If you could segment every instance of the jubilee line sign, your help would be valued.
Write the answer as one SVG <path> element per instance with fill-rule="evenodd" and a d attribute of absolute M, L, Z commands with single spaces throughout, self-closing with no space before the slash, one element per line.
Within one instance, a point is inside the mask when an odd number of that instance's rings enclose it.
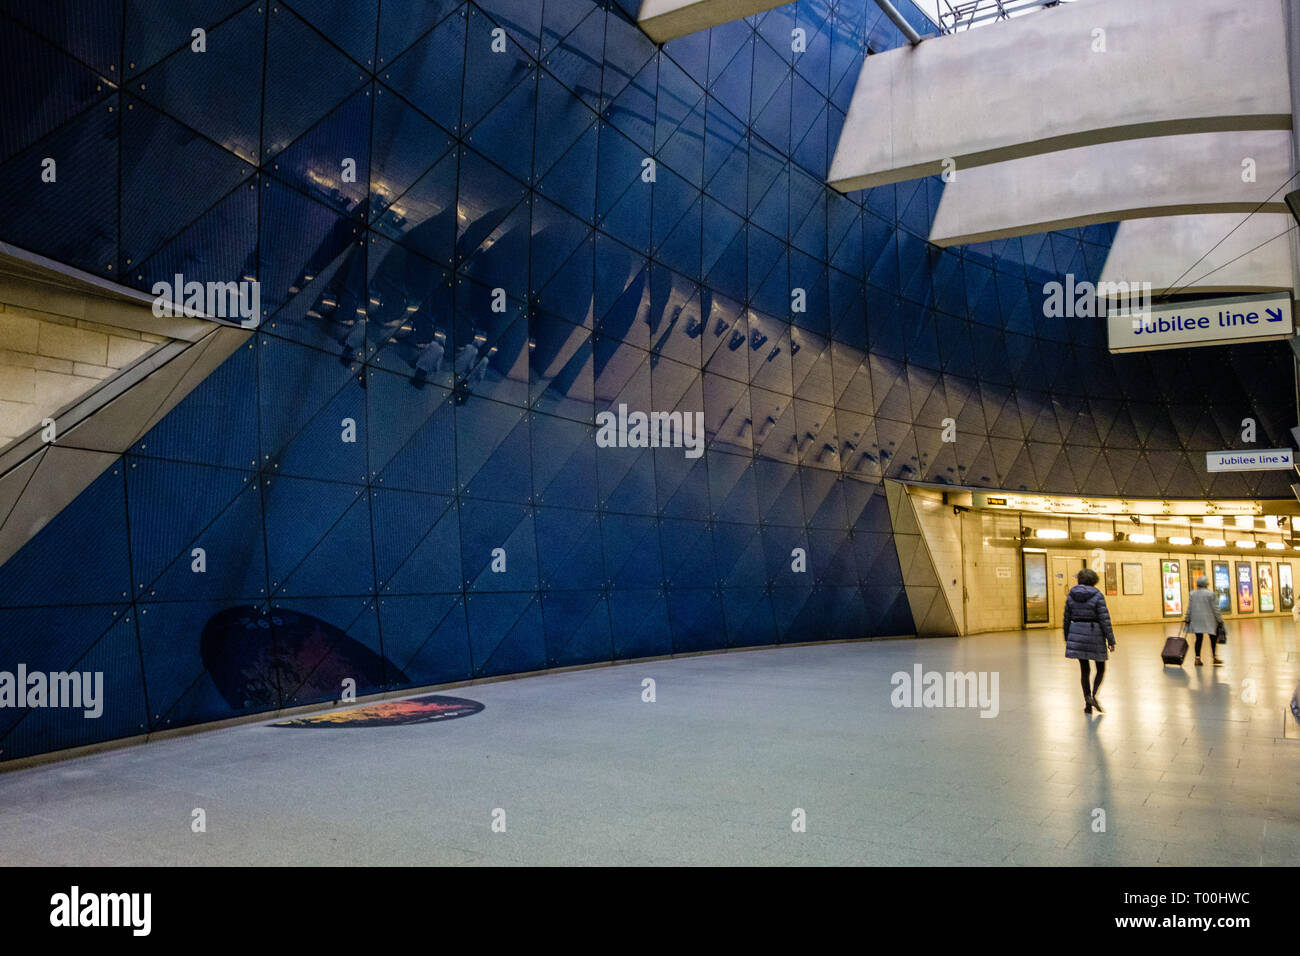
<path fill-rule="evenodd" d="M 1206 453 L 1207 472 L 1217 472 L 1279 470 L 1291 469 L 1295 460 L 1293 450 L 1288 449 L 1263 449 L 1214 451 Z"/>
<path fill-rule="evenodd" d="M 1137 351 L 1230 344 L 1235 342 L 1287 338 L 1294 332 L 1291 298 L 1287 293 L 1229 297 L 1159 306 L 1144 312 L 1108 311 L 1109 351 L 1114 352 Z"/>

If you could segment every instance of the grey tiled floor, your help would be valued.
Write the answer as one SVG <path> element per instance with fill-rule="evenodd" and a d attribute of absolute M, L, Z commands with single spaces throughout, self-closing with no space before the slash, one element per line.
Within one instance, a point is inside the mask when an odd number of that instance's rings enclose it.
<path fill-rule="evenodd" d="M 1084 716 L 1075 663 L 1065 660 L 1056 632 L 1017 632 L 966 638 L 875 642 L 742 652 L 556 674 L 453 690 L 487 705 L 479 715 L 442 723 L 362 729 L 288 729 L 250 724 L 0 775 L 0 864 L 317 864 L 526 865 L 530 864 L 1267 865 L 1300 863 L 1300 729 L 1292 722 L 1283 740 L 1283 711 L 1300 671 L 1292 622 L 1261 620 L 1236 624 L 1225 667 L 1161 669 L 1159 626 L 1124 628 L 1102 692 L 1106 716 Z M 997 671 L 1001 713 L 991 720 L 960 709 L 894 709 L 889 676 L 916 663 L 928 670 Z M 206 810 L 207 833 L 191 833 L 192 809 Z M 657 681 L 657 702 L 641 702 L 641 680 Z M 493 808 L 506 810 L 506 833 L 491 832 Z M 807 832 L 791 831 L 793 809 L 806 811 Z M 1105 832 L 1092 832 L 1093 809 L 1105 810 Z"/>

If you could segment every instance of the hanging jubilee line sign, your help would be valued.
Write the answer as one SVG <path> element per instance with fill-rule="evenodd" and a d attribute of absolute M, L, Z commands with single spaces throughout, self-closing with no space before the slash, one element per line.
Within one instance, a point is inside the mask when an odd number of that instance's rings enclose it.
<path fill-rule="evenodd" d="M 1293 467 L 1295 459 L 1291 449 L 1272 449 L 1242 450 L 1207 451 L 1207 472 L 1253 471 L 1270 470 L 1286 470 Z"/>
<path fill-rule="evenodd" d="M 1108 311 L 1109 348 L 1111 352 L 1137 351 L 1230 344 L 1235 342 L 1285 338 L 1293 334 L 1292 302 L 1287 293 L 1222 298 L 1152 307 L 1144 312 Z"/>

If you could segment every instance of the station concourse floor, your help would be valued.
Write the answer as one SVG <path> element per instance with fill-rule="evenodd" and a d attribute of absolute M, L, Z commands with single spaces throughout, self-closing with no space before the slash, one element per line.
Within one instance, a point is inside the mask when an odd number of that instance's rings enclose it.
<path fill-rule="evenodd" d="M 892 640 L 744 651 L 556 673 L 448 690 L 486 705 L 479 714 L 443 722 L 362 728 L 283 728 L 250 723 L 0 774 L 0 865 L 329 865 L 730 864 L 967 865 L 1293 865 L 1300 860 L 1300 728 L 1283 713 L 1300 672 L 1295 626 L 1288 617 L 1234 622 L 1222 667 L 1161 667 L 1158 653 L 1168 626 L 1123 626 L 1101 693 L 1105 716 L 1084 715 L 1076 663 L 1065 659 L 1058 630 L 1031 630 L 948 639 Z M 999 713 L 982 719 L 978 709 L 894 708 L 891 674 L 924 670 L 998 672 Z M 642 679 L 656 680 L 656 702 L 642 702 Z M 206 813 L 206 833 L 191 832 L 195 808 Z M 806 812 L 806 833 L 791 829 L 796 807 Z M 491 829 L 496 808 L 505 811 L 505 833 Z M 1095 808 L 1105 810 L 1105 832 L 1094 832 Z"/>

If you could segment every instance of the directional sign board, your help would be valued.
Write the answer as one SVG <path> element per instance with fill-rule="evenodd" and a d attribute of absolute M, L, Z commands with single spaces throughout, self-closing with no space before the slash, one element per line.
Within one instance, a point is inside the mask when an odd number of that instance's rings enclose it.
<path fill-rule="evenodd" d="M 1206 453 L 1207 471 L 1213 472 L 1280 470 L 1291 469 L 1295 460 L 1293 450 L 1289 449 L 1264 449 L 1215 451 Z"/>
<path fill-rule="evenodd" d="M 1139 351 L 1230 344 L 1234 342 L 1286 338 L 1293 334 L 1292 302 L 1287 293 L 1229 297 L 1153 307 L 1144 313 L 1112 311 L 1107 314 L 1110 352 Z"/>

